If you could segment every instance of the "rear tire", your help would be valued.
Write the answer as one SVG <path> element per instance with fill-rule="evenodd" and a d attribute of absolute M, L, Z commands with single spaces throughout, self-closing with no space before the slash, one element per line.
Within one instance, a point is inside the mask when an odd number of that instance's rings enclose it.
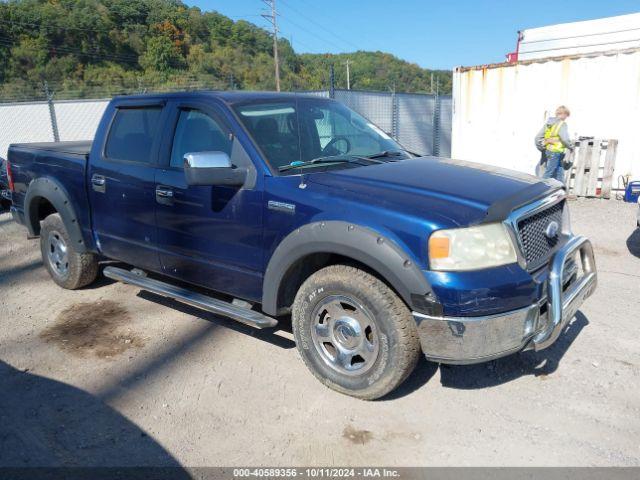
<path fill-rule="evenodd" d="M 292 308 L 292 325 L 297 347 L 307 367 L 319 380 L 331 389 L 357 398 L 369 400 L 380 398 L 398 387 L 415 368 L 421 351 L 415 321 L 405 303 L 383 282 L 374 276 L 357 268 L 344 265 L 334 265 L 322 269 L 310 276 L 299 289 Z"/>
<path fill-rule="evenodd" d="M 91 283 L 96 279 L 98 272 L 98 261 L 97 256 L 91 253 L 80 253 L 76 249 L 59 214 L 48 215 L 41 223 L 40 245 L 43 262 L 54 282 L 65 289 L 78 289 Z"/>

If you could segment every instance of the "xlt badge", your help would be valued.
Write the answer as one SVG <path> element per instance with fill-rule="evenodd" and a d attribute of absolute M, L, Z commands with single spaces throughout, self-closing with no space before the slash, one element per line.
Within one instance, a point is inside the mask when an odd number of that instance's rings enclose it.
<path fill-rule="evenodd" d="M 270 200 L 268 203 L 268 209 L 276 211 L 279 211 L 291 214 L 295 214 L 295 205 L 283 202 L 276 201 Z"/>

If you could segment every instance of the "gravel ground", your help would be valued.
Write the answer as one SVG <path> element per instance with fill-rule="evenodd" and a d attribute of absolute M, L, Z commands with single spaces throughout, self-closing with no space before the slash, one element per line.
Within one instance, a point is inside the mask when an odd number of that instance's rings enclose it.
<path fill-rule="evenodd" d="M 25 230 L 12 222 L 8 214 L 0 214 L 0 466 L 121 465 L 237 466 L 242 465 L 389 465 L 507 465 L 640 466 L 640 351 L 638 347 L 640 300 L 640 230 L 635 230 L 635 206 L 615 201 L 582 200 L 570 203 L 574 230 L 593 239 L 599 271 L 599 286 L 561 338 L 548 351 L 528 352 L 480 365 L 452 367 L 422 361 L 410 379 L 390 397 L 373 403 L 356 400 L 326 389 L 304 368 L 288 330 L 258 331 L 103 278 L 91 287 L 74 292 L 60 289 L 50 279 L 42 265 L 37 242 L 25 240 Z"/>

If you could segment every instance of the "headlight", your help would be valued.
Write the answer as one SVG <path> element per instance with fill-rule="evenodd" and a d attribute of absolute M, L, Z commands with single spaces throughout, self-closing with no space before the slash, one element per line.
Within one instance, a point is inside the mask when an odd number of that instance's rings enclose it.
<path fill-rule="evenodd" d="M 474 270 L 508 264 L 517 262 L 517 255 L 511 238 L 504 224 L 500 223 L 494 223 L 485 225 L 456 229 L 440 230 L 433 233 L 429 239 L 429 258 L 431 270 L 450 271 Z"/>

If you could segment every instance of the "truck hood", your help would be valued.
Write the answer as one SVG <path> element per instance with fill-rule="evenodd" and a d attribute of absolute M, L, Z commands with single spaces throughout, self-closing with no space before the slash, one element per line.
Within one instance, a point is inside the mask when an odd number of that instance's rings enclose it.
<path fill-rule="evenodd" d="M 447 219 L 457 226 L 504 220 L 512 210 L 549 194 L 563 186 L 555 180 L 544 180 L 534 176 L 496 167 L 476 163 L 431 157 L 422 157 L 413 159 L 308 175 L 308 182 L 323 185 L 333 190 L 335 195 L 358 198 L 358 200 L 400 211 L 405 214 L 413 214 L 432 219 Z"/>

